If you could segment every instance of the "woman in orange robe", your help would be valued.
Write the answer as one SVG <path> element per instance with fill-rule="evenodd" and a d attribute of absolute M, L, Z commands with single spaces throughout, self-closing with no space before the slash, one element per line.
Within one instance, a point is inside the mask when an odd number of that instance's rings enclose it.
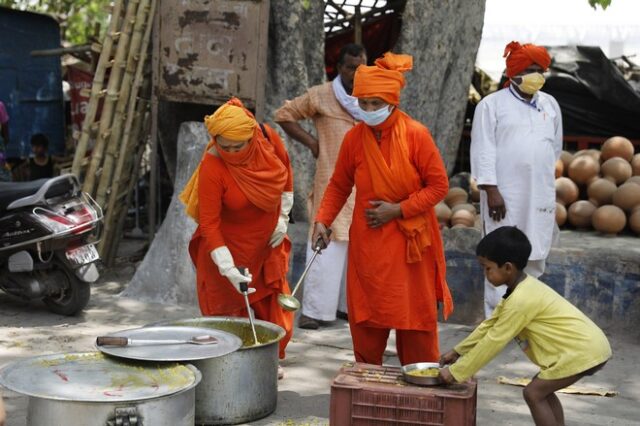
<path fill-rule="evenodd" d="M 438 302 L 443 302 L 444 319 L 452 312 L 453 305 L 446 282 L 444 251 L 434 207 L 448 192 L 448 177 L 438 150 L 427 128 L 398 109 L 400 91 L 404 84 L 403 72 L 412 68 L 412 56 L 388 53 L 371 67 L 360 66 L 355 74 L 353 95 L 358 98 L 365 119 L 346 134 L 335 169 L 315 220 L 314 240 L 321 235 L 328 244 L 327 230 L 356 185 L 356 201 L 350 233 L 347 285 L 349 320 L 356 361 L 380 365 L 390 331 L 395 328 L 398 356 L 403 365 L 418 362 L 437 362 L 439 358 L 437 327 Z"/>
<path fill-rule="evenodd" d="M 250 281 L 249 300 L 256 318 L 274 323 L 284 328 L 287 335 L 279 342 L 280 358 L 284 358 L 286 346 L 292 335 L 293 313 L 285 311 L 277 304 L 278 293 L 290 294 L 286 276 L 291 245 L 286 233 L 289 212 L 293 203 L 293 191 L 292 173 L 287 152 L 278 134 L 268 126 L 264 126 L 265 135 L 251 113 L 243 107 L 240 101 L 234 98 L 205 120 L 211 139 L 198 169 L 181 195 L 181 199 L 187 206 L 187 213 L 196 219 L 199 225 L 190 242 L 189 251 L 197 273 L 197 292 L 202 315 L 247 316 L 244 299 L 239 289 L 239 283 Z M 237 267 L 248 267 L 248 275 Z"/>

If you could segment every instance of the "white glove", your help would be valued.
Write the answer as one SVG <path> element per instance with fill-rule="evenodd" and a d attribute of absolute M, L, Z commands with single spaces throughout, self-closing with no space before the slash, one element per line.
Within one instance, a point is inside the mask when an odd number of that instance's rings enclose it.
<path fill-rule="evenodd" d="M 239 293 L 243 294 L 240 288 L 240 283 L 244 282 L 248 283 L 252 281 L 252 276 L 248 271 L 246 275 L 241 273 L 239 269 L 234 264 L 233 258 L 227 246 L 222 246 L 213 250 L 210 254 L 213 261 L 217 266 L 221 275 L 225 276 L 233 286 Z M 254 293 L 256 289 L 249 286 L 247 293 L 250 294 Z"/>
<path fill-rule="evenodd" d="M 271 247 L 276 247 L 282 243 L 286 235 L 289 221 L 289 213 L 293 206 L 294 199 L 293 192 L 283 192 L 281 198 L 281 209 L 277 224 L 270 238 L 269 243 Z"/>

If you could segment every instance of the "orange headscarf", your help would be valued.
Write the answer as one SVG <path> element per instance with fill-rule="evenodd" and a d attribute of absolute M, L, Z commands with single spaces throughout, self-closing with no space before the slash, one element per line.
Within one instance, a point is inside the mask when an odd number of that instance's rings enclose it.
<path fill-rule="evenodd" d="M 262 210 L 271 211 L 275 210 L 279 204 L 281 195 L 287 180 L 287 171 L 285 166 L 277 156 L 273 147 L 266 139 L 251 112 L 247 110 L 239 99 L 233 98 L 211 115 L 205 117 L 205 124 L 212 138 L 206 148 L 203 158 L 211 148 L 217 145 L 215 137 L 219 135 L 232 141 L 243 142 L 250 139 L 251 141 L 247 147 L 236 153 L 230 153 L 218 148 L 216 153 L 224 162 L 230 173 L 242 191 L 252 203 Z M 198 188 L 200 164 L 194 172 L 179 197 L 186 207 L 186 213 L 197 221 L 199 217 L 199 211 Z"/>
<path fill-rule="evenodd" d="M 388 51 L 382 58 L 378 58 L 375 62 L 375 66 L 366 66 L 362 65 L 357 68 L 354 77 L 354 84 L 352 96 L 360 98 L 364 98 L 377 97 L 392 105 L 398 105 L 400 101 L 400 94 L 401 90 L 405 85 L 405 80 L 403 73 L 412 69 L 413 61 L 412 56 L 403 54 L 394 54 Z"/>
<path fill-rule="evenodd" d="M 506 58 L 506 65 L 507 69 L 506 73 L 509 78 L 516 76 L 534 63 L 546 70 L 551 63 L 551 58 L 547 51 L 544 47 L 531 44 L 526 44 L 522 45 L 516 41 L 512 41 L 505 48 L 503 56 Z"/>

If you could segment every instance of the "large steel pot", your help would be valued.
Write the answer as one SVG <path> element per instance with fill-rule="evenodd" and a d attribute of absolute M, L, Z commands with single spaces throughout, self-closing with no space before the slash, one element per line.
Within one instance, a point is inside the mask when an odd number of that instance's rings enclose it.
<path fill-rule="evenodd" d="M 191 365 L 125 362 L 106 357 L 98 352 L 85 352 L 48 355 L 24 359 L 7 365 L 0 372 L 0 384 L 12 390 L 29 396 L 27 426 L 50 426 L 54 425 L 77 426 L 112 426 L 116 425 L 147 426 L 193 426 L 195 419 L 195 388 L 201 377 L 199 372 Z"/>
<path fill-rule="evenodd" d="M 277 391 L 278 343 L 285 335 L 284 329 L 270 322 L 255 320 L 256 333 L 260 344 L 255 347 L 250 323 L 247 318 L 229 317 L 203 317 L 158 323 L 153 325 L 188 326 L 221 330 L 234 334 L 242 339 L 243 345 L 238 351 L 220 357 L 190 361 L 202 372 L 202 381 L 196 389 L 196 425 L 238 424 L 269 416 L 277 407 Z"/>

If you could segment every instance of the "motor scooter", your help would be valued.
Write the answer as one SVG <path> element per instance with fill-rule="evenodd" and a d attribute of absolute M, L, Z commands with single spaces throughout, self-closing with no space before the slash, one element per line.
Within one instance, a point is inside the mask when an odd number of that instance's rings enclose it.
<path fill-rule="evenodd" d="M 91 289 L 90 284 L 100 278 L 96 263 L 100 258 L 95 246 L 99 240 L 103 215 L 100 206 L 87 194 L 82 192 L 77 177 L 70 173 L 57 177 L 28 182 L 0 183 L 0 288 L 10 294 L 26 300 L 42 300 L 50 311 L 63 315 L 73 315 L 81 311 L 89 302 Z"/>

